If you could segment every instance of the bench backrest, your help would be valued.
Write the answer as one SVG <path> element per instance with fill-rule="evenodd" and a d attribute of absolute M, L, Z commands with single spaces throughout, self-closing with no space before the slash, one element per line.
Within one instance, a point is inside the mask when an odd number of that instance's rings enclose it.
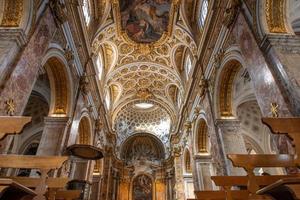
<path fill-rule="evenodd" d="M 295 133 L 299 133 L 300 135 L 300 125 L 299 127 L 300 122 L 300 118 L 262 118 L 262 122 L 268 126 L 274 134 L 275 133 L 282 134 Z"/>
<path fill-rule="evenodd" d="M 217 186 L 223 186 L 221 187 L 228 186 L 247 186 L 249 177 L 247 176 L 212 176 L 211 178 Z M 264 176 L 255 176 L 256 183 L 260 186 L 265 186 L 273 183 L 279 180 L 287 178 L 299 177 L 300 175 L 268 175 Z"/>
<path fill-rule="evenodd" d="M 292 167 L 296 166 L 293 155 L 283 154 L 272 155 L 260 154 L 251 155 L 241 154 L 228 154 L 227 156 L 229 160 L 231 160 L 233 164 L 233 166 L 238 167 L 242 167 L 246 169 L 251 169 L 259 167 Z"/>
<path fill-rule="evenodd" d="M 13 180 L 27 187 L 34 188 L 40 185 L 41 180 L 40 178 L 22 177 L 6 177 Z M 69 180 L 69 178 L 61 177 L 63 178 L 56 178 L 48 177 L 46 180 L 46 182 L 47 188 L 51 189 L 52 188 L 64 188 L 68 182 Z"/>
<path fill-rule="evenodd" d="M 39 156 L 19 155 L 0 155 L 0 168 L 14 168 L 35 169 L 57 169 L 61 167 L 64 162 L 68 159 L 68 157 L 62 156 Z"/>

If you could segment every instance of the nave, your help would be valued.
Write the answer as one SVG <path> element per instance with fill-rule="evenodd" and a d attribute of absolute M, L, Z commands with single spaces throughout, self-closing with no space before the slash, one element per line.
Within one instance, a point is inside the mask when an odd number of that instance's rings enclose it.
<path fill-rule="evenodd" d="M 289 200 L 300 199 L 300 178 L 299 174 L 300 156 L 300 0 L 0 0 L 0 200 L 206 200 Z"/>

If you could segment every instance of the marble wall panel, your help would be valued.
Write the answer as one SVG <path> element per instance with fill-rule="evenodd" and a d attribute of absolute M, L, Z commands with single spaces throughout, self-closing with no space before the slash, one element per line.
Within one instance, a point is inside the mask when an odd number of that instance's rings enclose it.
<path fill-rule="evenodd" d="M 29 41 L 8 79 L 3 87 L 0 92 L 0 100 L 1 104 L 0 115 L 7 115 L 5 108 L 5 101 L 9 99 L 13 99 L 15 104 L 15 115 L 21 115 L 26 105 L 28 99 L 37 77 L 38 69 L 40 68 L 43 57 L 48 47 L 49 43 L 56 28 L 53 18 L 49 9 L 47 9 L 37 25 L 36 29 Z"/>
<path fill-rule="evenodd" d="M 286 102 L 272 73 L 255 39 L 242 13 L 240 13 L 234 26 L 229 36 L 229 41 L 235 41 L 238 45 L 240 49 L 244 61 L 247 69 L 254 84 L 255 94 L 263 116 L 271 116 L 270 108 L 270 104 L 275 101 L 279 106 L 279 116 L 287 116 L 291 115 L 290 111 Z"/>

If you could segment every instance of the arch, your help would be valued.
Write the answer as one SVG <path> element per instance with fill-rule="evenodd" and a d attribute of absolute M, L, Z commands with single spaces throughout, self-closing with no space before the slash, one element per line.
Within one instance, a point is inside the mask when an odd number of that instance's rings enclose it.
<path fill-rule="evenodd" d="M 266 34 L 272 33 L 283 34 L 294 34 L 293 30 L 289 21 L 290 20 L 289 11 L 289 2 L 294 0 L 280 0 L 282 1 L 274 0 L 258 0 L 256 1 L 257 5 L 257 11 L 259 23 L 259 27 L 260 36 L 262 37 Z"/>
<path fill-rule="evenodd" d="M 159 138 L 158 138 L 152 134 L 148 133 L 137 133 L 133 135 L 128 137 L 121 145 L 121 158 L 127 161 L 130 161 L 134 159 L 142 159 L 151 160 L 151 161 L 155 160 L 159 161 L 165 158 L 165 154 L 164 145 Z"/>
<path fill-rule="evenodd" d="M 233 104 L 232 100 L 233 90 L 233 82 L 236 76 L 236 75 L 242 67 L 241 63 L 239 61 L 235 60 L 229 60 L 225 65 L 220 75 L 219 82 L 218 94 L 219 94 L 218 102 L 219 108 L 219 112 L 221 117 L 233 117 Z"/>
<path fill-rule="evenodd" d="M 177 86 L 174 84 L 170 84 L 167 88 L 167 93 L 169 97 L 172 101 L 175 107 L 178 107 L 180 105 L 181 99 L 180 91 L 178 87 L 179 86 Z"/>
<path fill-rule="evenodd" d="M 49 114 L 51 116 L 70 116 L 71 112 L 70 113 L 73 103 L 73 86 L 71 73 L 66 60 L 63 55 L 61 51 L 57 49 L 50 49 L 47 53 L 43 60 L 42 64 L 48 76 L 50 84 L 51 96 L 51 100 Z"/>
<path fill-rule="evenodd" d="M 92 127 L 91 122 L 87 114 L 81 117 L 78 128 L 78 132 L 77 143 L 82 144 L 86 144 L 91 145 L 92 143 Z"/>
<path fill-rule="evenodd" d="M 208 127 L 206 122 L 202 117 L 198 122 L 196 128 L 196 152 L 199 154 L 208 154 L 209 152 L 209 146 L 208 131 Z"/>
<path fill-rule="evenodd" d="M 67 78 L 65 74 L 63 69 L 64 67 L 62 63 L 57 58 L 53 57 L 49 59 L 45 65 L 46 70 L 50 81 L 50 86 L 52 95 L 51 96 L 51 107 L 50 112 L 54 114 L 62 114 L 66 115 L 67 114 L 68 106 L 68 84 Z"/>
<path fill-rule="evenodd" d="M 184 154 L 184 169 L 185 173 L 191 174 L 192 172 L 191 157 L 190 151 L 189 151 L 187 147 Z"/>
<path fill-rule="evenodd" d="M 109 93 L 110 101 L 113 105 L 119 98 L 122 90 L 121 91 L 121 87 L 119 83 L 113 83 L 111 85 L 110 83 L 109 89 Z"/>
<path fill-rule="evenodd" d="M 105 76 L 111 72 L 114 68 L 115 64 L 116 66 L 118 56 L 117 53 L 118 51 L 116 45 L 110 42 L 106 42 L 101 45 L 102 52 L 101 50 L 100 52 L 102 53 L 101 57 L 102 55 L 104 65 L 102 66 L 104 66 L 103 71 L 104 69 L 104 74 Z"/>
<path fill-rule="evenodd" d="M 184 70 L 184 63 L 183 61 L 185 49 L 188 48 L 184 45 L 178 45 L 175 49 L 173 54 L 172 52 L 174 62 L 174 66 L 175 65 L 178 72 L 178 74 L 182 74 Z"/>

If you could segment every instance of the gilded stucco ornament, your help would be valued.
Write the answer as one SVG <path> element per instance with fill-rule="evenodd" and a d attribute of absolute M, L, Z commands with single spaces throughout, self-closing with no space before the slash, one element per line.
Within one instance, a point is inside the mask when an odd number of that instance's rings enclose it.
<path fill-rule="evenodd" d="M 173 145 L 172 150 L 173 156 L 178 157 L 180 157 L 182 153 L 182 149 L 181 145 L 177 144 L 175 145 Z"/>
<path fill-rule="evenodd" d="M 6 113 L 11 116 L 13 116 L 15 112 L 15 107 L 16 107 L 13 99 L 8 99 L 10 100 L 5 101 L 6 109 Z"/>
<path fill-rule="evenodd" d="M 18 27 L 21 21 L 23 14 L 23 0 L 5 0 L 3 17 L 1 22 L 1 26 L 4 27 Z"/>
<path fill-rule="evenodd" d="M 287 31 L 285 25 L 285 9 L 286 1 L 284 0 L 266 0 L 265 8 L 266 10 L 266 17 L 269 30 L 272 33 L 287 33 Z"/>
<path fill-rule="evenodd" d="M 63 24 L 66 20 L 67 22 L 67 15 L 65 9 L 65 4 L 63 3 L 59 0 L 50 0 L 49 4 L 50 6 L 51 11 L 53 14 L 56 24 L 59 25 Z"/>
<path fill-rule="evenodd" d="M 209 85 L 208 82 L 209 81 L 202 76 L 200 81 L 199 82 L 200 91 L 199 92 L 201 98 L 204 98 L 205 92 L 206 92 Z"/>
<path fill-rule="evenodd" d="M 185 131 L 188 135 L 191 131 L 192 125 L 191 121 L 186 121 L 184 125 Z"/>
<path fill-rule="evenodd" d="M 240 5 L 241 5 L 240 0 L 231 0 L 230 5 L 230 7 L 226 9 L 224 16 L 223 24 L 228 28 L 231 26 L 236 18 L 237 14 L 238 14 Z"/>
<path fill-rule="evenodd" d="M 278 112 L 279 105 L 275 102 L 274 102 L 270 104 L 271 108 L 272 117 L 279 117 L 278 113 L 279 111 Z"/>

